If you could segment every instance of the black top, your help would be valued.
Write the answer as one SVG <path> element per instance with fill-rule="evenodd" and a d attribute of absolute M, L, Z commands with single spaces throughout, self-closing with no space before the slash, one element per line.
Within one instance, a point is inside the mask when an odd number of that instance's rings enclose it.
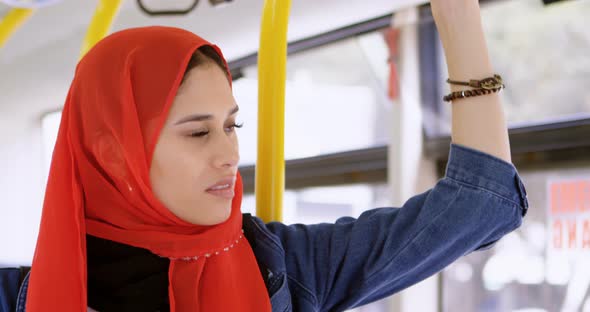
<path fill-rule="evenodd" d="M 168 292 L 168 277 L 169 259 L 160 257 L 147 250 L 92 236 L 87 234 L 88 306 L 100 312 L 119 311 L 169 311 Z"/>

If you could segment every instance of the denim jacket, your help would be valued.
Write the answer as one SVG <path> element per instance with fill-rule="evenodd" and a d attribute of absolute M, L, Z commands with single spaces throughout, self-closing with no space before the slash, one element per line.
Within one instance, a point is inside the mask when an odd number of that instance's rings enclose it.
<path fill-rule="evenodd" d="M 243 226 L 245 235 L 253 249 L 269 294 L 273 312 L 296 311 L 343 311 L 384 298 L 415 284 L 438 272 L 459 258 L 474 251 L 489 248 L 503 236 L 519 227 L 528 208 L 526 191 L 517 171 L 513 165 L 493 156 L 461 145 L 452 144 L 445 176 L 431 189 L 408 200 L 401 208 L 378 208 L 366 211 L 357 218 L 343 217 L 332 223 L 287 225 L 279 222 L 266 223 L 254 216 L 244 213 Z M 24 311 L 28 281 L 27 277 L 21 288 L 17 302 L 17 312 Z"/>

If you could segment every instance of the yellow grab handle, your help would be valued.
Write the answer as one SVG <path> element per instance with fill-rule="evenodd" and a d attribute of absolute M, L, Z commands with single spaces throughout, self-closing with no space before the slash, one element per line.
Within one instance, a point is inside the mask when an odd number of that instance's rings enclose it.
<path fill-rule="evenodd" d="M 32 9 L 16 8 L 8 12 L 8 13 L 0 22 L 0 49 L 16 30 L 32 15 L 33 11 Z"/>
<path fill-rule="evenodd" d="M 285 178 L 284 139 L 284 122 L 287 46 L 287 29 L 291 0 L 265 0 L 262 18 L 260 45 L 258 57 L 259 95 L 258 106 L 258 143 L 255 179 L 255 187 L 257 210 L 257 216 L 266 222 L 275 221 L 282 221 L 282 207 Z"/>
<path fill-rule="evenodd" d="M 109 31 L 122 2 L 122 0 L 101 0 L 98 4 L 93 17 L 86 34 L 81 50 L 81 57 L 83 57 L 95 44 L 106 36 Z"/>

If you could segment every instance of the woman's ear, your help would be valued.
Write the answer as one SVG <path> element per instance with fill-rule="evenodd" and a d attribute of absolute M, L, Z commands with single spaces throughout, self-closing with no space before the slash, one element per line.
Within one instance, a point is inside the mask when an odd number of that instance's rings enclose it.
<path fill-rule="evenodd" d="M 120 173 L 125 171 L 127 167 L 125 161 L 122 148 L 115 138 L 108 134 L 104 134 L 97 137 L 95 141 L 94 152 L 96 159 L 101 167 L 106 171 L 112 174 Z"/>
<path fill-rule="evenodd" d="M 93 150 L 97 161 L 108 177 L 110 179 L 116 184 L 115 186 L 121 191 L 126 190 L 132 193 L 133 189 L 131 184 L 129 171 L 124 154 L 123 146 L 110 134 L 103 134 L 94 141 L 96 142 Z"/>

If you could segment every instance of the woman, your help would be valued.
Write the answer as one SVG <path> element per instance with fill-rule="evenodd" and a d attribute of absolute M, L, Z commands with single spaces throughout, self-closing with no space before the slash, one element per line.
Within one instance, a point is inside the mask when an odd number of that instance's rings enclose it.
<path fill-rule="evenodd" d="M 462 92 L 453 95 L 453 140 L 446 176 L 429 191 L 411 198 L 401 209 L 383 208 L 367 211 L 357 219 L 343 217 L 334 224 L 304 225 L 264 224 L 260 219 L 240 212 L 242 185 L 238 171 L 238 144 L 235 130 L 238 107 L 231 94 L 231 79 L 220 49 L 180 28 L 150 27 L 119 31 L 100 42 L 80 61 L 65 105 L 48 183 L 38 242 L 30 277 L 21 290 L 18 309 L 30 311 L 84 311 L 87 307 L 102 311 L 341 311 L 386 297 L 434 274 L 464 254 L 489 246 L 519 226 L 528 206 L 524 187 L 511 161 L 506 126 L 499 97 L 490 91 L 479 91 L 476 96 L 460 99 Z M 480 79 L 493 73 L 487 54 L 476 0 L 435 0 L 431 4 L 447 57 L 450 77 L 456 80 Z M 492 91 L 498 91 L 498 81 L 492 80 Z M 470 88 L 453 85 L 453 92 Z"/>

